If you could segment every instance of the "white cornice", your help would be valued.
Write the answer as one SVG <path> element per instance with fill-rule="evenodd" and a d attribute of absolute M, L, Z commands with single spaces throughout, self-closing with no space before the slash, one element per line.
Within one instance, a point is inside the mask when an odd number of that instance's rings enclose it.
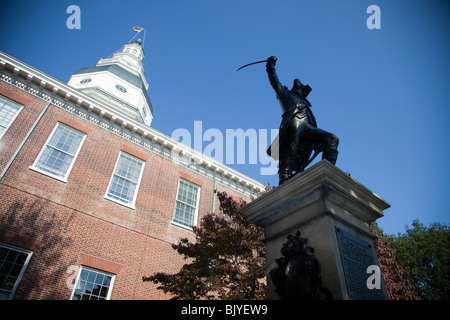
<path fill-rule="evenodd" d="M 162 149 L 168 149 L 174 155 L 179 155 L 179 161 L 183 162 L 183 159 L 212 172 L 235 184 L 241 185 L 243 189 L 251 190 L 254 196 L 265 189 L 265 185 L 190 147 L 168 136 L 153 128 L 144 125 L 135 120 L 118 113 L 104 104 L 91 98 L 68 85 L 29 65 L 1 51 L 0 52 L 0 69 L 4 69 L 16 77 L 24 79 L 26 83 L 32 83 L 36 85 L 41 89 L 51 93 L 53 96 L 62 98 L 66 102 L 74 105 L 87 111 L 118 126 L 123 130 L 128 131 L 130 135 L 137 135 L 153 144 L 158 144 Z M 30 88 L 30 92 L 46 100 L 51 100 L 50 96 L 43 92 L 39 93 L 36 89 Z M 19 87 L 23 84 L 18 84 Z"/>

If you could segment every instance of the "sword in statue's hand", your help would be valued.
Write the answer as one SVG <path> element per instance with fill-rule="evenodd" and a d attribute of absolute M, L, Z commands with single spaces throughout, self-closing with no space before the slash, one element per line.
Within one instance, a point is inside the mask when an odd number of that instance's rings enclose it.
<path fill-rule="evenodd" d="M 252 65 L 257 64 L 263 63 L 271 61 L 275 64 L 277 60 L 277 58 L 273 56 L 269 58 L 270 59 L 254 62 L 250 63 L 243 66 L 237 69 L 237 71 L 238 71 L 244 68 Z"/>

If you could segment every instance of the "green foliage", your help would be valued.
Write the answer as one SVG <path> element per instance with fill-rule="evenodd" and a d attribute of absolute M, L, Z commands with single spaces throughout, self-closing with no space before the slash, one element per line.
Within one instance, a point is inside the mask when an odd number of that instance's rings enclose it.
<path fill-rule="evenodd" d="M 409 279 L 415 286 L 419 295 L 422 299 L 439 300 L 446 300 L 450 299 L 450 235 L 448 225 L 437 223 L 433 223 L 427 228 L 417 219 L 412 222 L 412 227 L 405 226 L 406 232 L 397 236 L 391 236 L 392 240 L 391 245 L 396 252 L 397 258 L 399 262 L 405 269 L 405 277 Z"/>
<path fill-rule="evenodd" d="M 237 211 L 245 202 L 239 203 L 224 193 L 218 193 L 221 215 L 209 214 L 202 218 L 199 227 L 193 227 L 193 232 L 195 236 L 195 242 L 190 242 L 187 238 L 181 239 L 179 243 L 171 246 L 188 261 L 177 274 L 157 273 L 149 277 L 143 277 L 143 281 L 150 281 L 158 285 L 158 289 L 162 290 L 166 293 L 171 293 L 174 299 L 265 299 L 266 292 L 265 277 L 265 258 L 262 229 L 246 221 Z"/>

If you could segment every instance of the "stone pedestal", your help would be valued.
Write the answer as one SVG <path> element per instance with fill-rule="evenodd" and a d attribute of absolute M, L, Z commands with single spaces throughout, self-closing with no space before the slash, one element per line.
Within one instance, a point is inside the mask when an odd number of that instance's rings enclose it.
<path fill-rule="evenodd" d="M 383 210 L 391 207 L 388 203 L 326 160 L 323 160 L 271 191 L 243 207 L 240 211 L 247 219 L 265 229 L 268 299 L 279 299 L 270 276 L 270 271 L 278 266 L 274 260 L 281 257 L 280 250 L 288 235 L 300 231 L 301 237 L 307 239 L 307 244 L 315 249 L 315 255 L 321 265 L 322 286 L 331 291 L 334 299 L 340 300 L 361 299 L 388 299 L 382 275 L 380 288 L 369 289 L 366 282 L 369 277 L 376 277 L 375 271 L 366 272 L 369 266 L 378 264 L 373 243 L 373 237 L 369 228 L 369 223 L 383 216 Z"/>

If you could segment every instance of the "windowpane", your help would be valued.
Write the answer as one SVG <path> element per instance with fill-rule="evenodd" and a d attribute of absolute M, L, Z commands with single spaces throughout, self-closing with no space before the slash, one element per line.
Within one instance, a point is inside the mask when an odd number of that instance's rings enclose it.
<path fill-rule="evenodd" d="M 107 193 L 107 197 L 120 201 L 128 205 L 132 205 L 135 198 L 140 176 L 145 162 L 125 153 L 121 153 L 120 155 L 114 172 Z"/>
<path fill-rule="evenodd" d="M 16 260 L 16 263 L 19 264 L 23 265 L 25 262 L 28 256 L 28 254 L 21 252 L 20 252 Z"/>
<path fill-rule="evenodd" d="M 76 289 L 79 290 L 81 292 L 83 292 L 85 289 L 86 281 L 80 280 L 80 284 L 78 288 Z M 83 271 L 85 271 L 84 269 Z"/>
<path fill-rule="evenodd" d="M 110 276 L 105 276 L 103 283 L 103 286 L 108 286 L 106 287 L 110 286 L 111 281 L 112 277 Z"/>
<path fill-rule="evenodd" d="M 96 275 L 96 273 L 91 271 L 90 270 L 88 276 L 87 281 L 91 283 L 94 282 Z"/>
<path fill-rule="evenodd" d="M 108 298 L 108 295 L 111 289 L 112 291 L 111 282 L 112 276 L 98 270 L 89 269 L 83 266 L 79 278 L 75 287 L 75 290 L 72 297 L 72 300 L 97 300 L 101 299 L 103 300 Z"/>
<path fill-rule="evenodd" d="M 8 276 L 5 281 L 2 287 L 2 289 L 9 291 L 12 290 L 17 279 L 17 277 L 9 276 Z"/>
<path fill-rule="evenodd" d="M 59 178 L 65 178 L 68 174 L 70 166 L 72 165 L 76 154 L 80 147 L 83 139 L 85 135 L 77 130 L 58 124 L 45 146 L 37 160 L 35 166 L 39 170 Z"/>
<path fill-rule="evenodd" d="M 21 108 L 20 106 L 0 96 L 0 138 L 9 126 L 13 121 L 19 112 Z"/>
<path fill-rule="evenodd" d="M 10 275 L 16 277 L 18 277 L 22 269 L 22 265 L 18 264 L 14 264 L 11 269 L 10 271 Z"/>
<path fill-rule="evenodd" d="M 76 132 L 70 129 L 65 127 L 59 126 L 56 130 L 48 144 L 48 145 L 65 152 L 73 156 L 76 153 L 78 146 L 81 142 L 83 136 Z"/>
<path fill-rule="evenodd" d="M 104 274 L 99 274 L 101 273 L 97 274 L 95 281 L 96 284 L 102 284 L 104 276 Z"/>
<path fill-rule="evenodd" d="M 107 296 L 108 291 L 108 287 L 104 286 L 101 287 L 100 295 L 101 297 L 106 298 Z"/>
<path fill-rule="evenodd" d="M 86 282 L 84 292 L 86 294 L 91 294 L 92 292 L 93 287 L 93 283 L 89 282 Z"/>
<path fill-rule="evenodd" d="M 13 263 L 5 261 L 4 261 L 1 266 L 0 269 L 0 274 L 6 275 L 9 274 L 10 271 L 13 265 Z"/>
<path fill-rule="evenodd" d="M 136 159 L 136 158 L 122 154 L 121 155 L 119 159 L 119 162 L 116 169 L 115 174 L 127 179 L 133 182 L 138 182 L 139 177 L 141 168 L 142 168 L 142 161 Z"/>
<path fill-rule="evenodd" d="M 101 289 L 99 285 L 95 284 L 93 286 L 92 295 L 98 297 L 100 293 L 100 289 Z"/>
<path fill-rule="evenodd" d="M 19 106 L 14 106 L 11 104 L 7 103 L 3 103 L 3 104 L 0 108 L 0 126 L 7 127 L 12 119 L 14 118 L 16 112 L 20 109 Z"/>
<path fill-rule="evenodd" d="M 196 214 L 198 203 L 198 193 L 199 187 L 193 184 L 183 180 L 180 180 L 176 203 L 174 216 L 173 221 L 182 225 L 190 227 L 195 223 Z"/>
<path fill-rule="evenodd" d="M 10 262 L 14 262 L 17 256 L 18 256 L 18 252 L 13 250 L 10 250 L 5 260 Z"/>
<path fill-rule="evenodd" d="M 195 213 L 195 209 L 194 207 L 190 207 L 185 204 L 178 202 L 176 204 L 176 209 L 175 214 L 174 221 L 183 225 L 190 226 L 192 226 L 194 221 Z"/>
<path fill-rule="evenodd" d="M 7 248 L 1 247 L 0 248 L 0 261 L 4 260 L 8 254 L 9 250 Z"/>
<path fill-rule="evenodd" d="M 187 183 L 182 180 L 180 182 L 180 186 L 178 196 L 178 200 L 192 206 L 196 206 L 197 196 L 198 187 L 195 186 L 191 184 Z"/>
<path fill-rule="evenodd" d="M 81 280 L 86 280 L 88 275 L 88 271 L 83 269 L 81 272 L 80 277 Z"/>
<path fill-rule="evenodd" d="M 117 176 L 113 176 L 113 181 L 112 181 L 110 189 L 108 193 L 108 196 L 128 204 L 131 204 L 133 199 L 134 193 L 136 186 L 136 184 Z"/>
<path fill-rule="evenodd" d="M 64 177 L 70 165 L 73 158 L 70 156 L 48 146 L 44 151 L 44 152 L 37 165 L 38 168 L 53 175 L 60 177 Z"/>
<path fill-rule="evenodd" d="M 27 263 L 29 257 L 31 253 L 29 252 L 25 252 L 21 249 L 14 249 L 14 247 L 10 247 L 5 245 L 0 245 L 0 300 L 7 299 L 11 299 L 13 295 L 16 286 L 19 282 Z"/>

